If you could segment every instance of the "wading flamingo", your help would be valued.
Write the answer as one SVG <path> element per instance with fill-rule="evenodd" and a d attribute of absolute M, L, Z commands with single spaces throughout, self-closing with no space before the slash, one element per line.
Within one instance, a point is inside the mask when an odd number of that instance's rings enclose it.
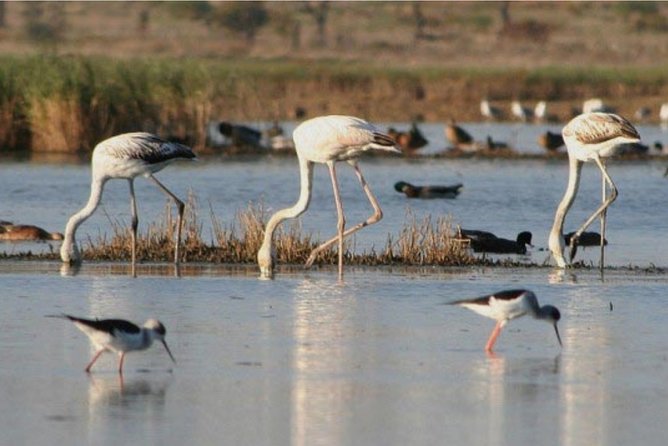
<path fill-rule="evenodd" d="M 152 175 L 161 170 L 172 161 L 179 159 L 195 159 L 195 155 L 189 147 L 178 143 L 167 141 L 150 133 L 138 132 L 117 135 L 101 142 L 94 148 L 92 159 L 92 171 L 91 192 L 88 202 L 85 207 L 71 217 L 66 225 L 64 239 L 60 250 L 62 262 L 79 265 L 81 258 L 76 242 L 75 234 L 78 227 L 93 214 L 101 201 L 104 185 L 109 179 L 127 179 L 129 184 L 132 219 L 131 225 L 132 245 L 132 266 L 136 261 L 136 244 L 138 219 L 134 188 L 134 179 L 140 175 L 150 179 L 177 204 L 178 212 L 174 261 L 178 265 L 184 203 Z"/>
<path fill-rule="evenodd" d="M 299 163 L 300 175 L 300 194 L 297 203 L 291 207 L 276 212 L 269 220 L 265 229 L 263 242 L 257 256 L 262 278 L 271 278 L 273 274 L 274 259 L 273 254 L 273 235 L 278 225 L 284 220 L 298 217 L 308 208 L 311 197 L 314 162 L 326 164 L 329 170 L 338 214 L 337 235 L 314 249 L 304 266 L 310 267 L 318 254 L 338 241 L 338 267 L 339 277 L 343 276 L 343 238 L 365 227 L 378 222 L 382 217 L 382 211 L 358 165 L 358 157 L 365 151 L 373 149 L 401 153 L 394 139 L 368 122 L 357 117 L 334 115 L 313 118 L 302 123 L 294 131 L 293 135 Z M 352 166 L 374 210 L 373 215 L 363 222 L 345 230 L 345 218 L 340 197 L 335 165 L 339 161 L 346 161 Z"/>
<path fill-rule="evenodd" d="M 565 260 L 563 253 L 565 247 L 563 228 L 566 215 L 572 204 L 577 193 L 583 162 L 594 161 L 602 172 L 602 204 L 585 222 L 570 239 L 570 262 L 574 256 L 579 237 L 594 220 L 600 216 L 601 220 L 601 241 L 605 239 L 606 209 L 617 197 L 617 189 L 607 172 L 603 159 L 617 154 L 619 144 L 634 143 L 641 141 L 637 131 L 629 121 L 615 114 L 595 112 L 582 114 L 574 118 L 564 127 L 562 132 L 569 156 L 569 175 L 568 184 L 565 194 L 556 211 L 554 222 L 549 238 L 549 248 L 558 266 L 563 269 L 570 263 Z M 605 243 L 601 242 L 600 268 L 604 267 L 604 249 Z M 606 197 L 606 182 L 611 190 L 610 196 Z"/>

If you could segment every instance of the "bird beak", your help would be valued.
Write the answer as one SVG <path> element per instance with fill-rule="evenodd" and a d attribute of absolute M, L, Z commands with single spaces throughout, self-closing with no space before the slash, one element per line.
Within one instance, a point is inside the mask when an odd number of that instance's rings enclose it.
<path fill-rule="evenodd" d="M 162 343 L 164 346 L 171 359 L 175 364 L 176 362 L 176 361 L 173 356 L 165 340 L 163 338 Z M 556 329 L 556 326 L 555 327 Z"/>
<path fill-rule="evenodd" d="M 554 325 L 555 332 L 560 346 L 560 347 L 564 347 L 563 346 L 558 329 L 556 322 Z"/>

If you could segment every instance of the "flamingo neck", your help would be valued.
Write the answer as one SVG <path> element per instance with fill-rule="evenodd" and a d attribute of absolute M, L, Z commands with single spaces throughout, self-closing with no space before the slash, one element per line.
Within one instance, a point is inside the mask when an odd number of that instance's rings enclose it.
<path fill-rule="evenodd" d="M 78 227 L 87 219 L 92 215 L 97 208 L 101 200 L 104 185 L 107 180 L 106 178 L 96 178 L 94 175 L 91 185 L 91 191 L 89 199 L 85 207 L 71 217 L 66 225 L 64 237 L 61 249 L 61 258 L 64 262 L 73 263 L 79 263 L 81 259 L 76 243 L 75 234 Z"/>
<path fill-rule="evenodd" d="M 569 177 L 566 191 L 562 199 L 557 208 L 554 221 L 549 238 L 549 248 L 557 264 L 560 268 L 564 268 L 567 264 L 563 253 L 565 248 L 565 244 L 563 234 L 563 229 L 565 218 L 573 202 L 578 190 L 582 165 L 584 163 L 573 156 L 569 156 Z"/>
<path fill-rule="evenodd" d="M 312 190 L 313 162 L 299 157 L 300 177 L 300 193 L 298 201 L 291 207 L 277 211 L 269 220 L 265 228 L 263 242 L 258 252 L 258 263 L 263 277 L 271 277 L 273 270 L 273 236 L 275 231 L 280 223 L 287 219 L 295 218 L 302 214 L 309 206 Z"/>

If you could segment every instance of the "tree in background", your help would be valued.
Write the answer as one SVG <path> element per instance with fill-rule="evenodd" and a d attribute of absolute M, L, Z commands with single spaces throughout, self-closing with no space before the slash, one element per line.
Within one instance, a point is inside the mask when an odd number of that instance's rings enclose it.
<path fill-rule="evenodd" d="M 4 0 L 0 0 L 0 28 L 2 28 L 6 26 L 5 14 L 6 10 L 6 5 Z"/>
<path fill-rule="evenodd" d="M 414 36 L 415 42 L 426 38 L 425 28 L 427 24 L 427 21 L 422 11 L 420 2 L 414 2 L 412 6 L 414 22 L 415 24 L 415 31 Z"/>
<path fill-rule="evenodd" d="M 25 23 L 25 30 L 28 38 L 38 43 L 53 46 L 55 46 L 63 40 L 67 24 L 66 22 L 65 3 L 57 2 L 27 2 L 24 6 L 23 15 Z"/>
<path fill-rule="evenodd" d="M 306 3 L 304 8 L 305 12 L 311 15 L 316 21 L 317 30 L 316 45 L 321 48 L 327 46 L 326 28 L 328 17 L 330 2 L 326 1 L 312 1 Z"/>
<path fill-rule="evenodd" d="M 216 21 L 223 27 L 233 32 L 243 35 L 247 43 L 251 45 L 254 43 L 257 33 L 268 21 L 268 12 L 262 2 L 231 2 L 227 3 L 223 3 L 215 15 Z"/>

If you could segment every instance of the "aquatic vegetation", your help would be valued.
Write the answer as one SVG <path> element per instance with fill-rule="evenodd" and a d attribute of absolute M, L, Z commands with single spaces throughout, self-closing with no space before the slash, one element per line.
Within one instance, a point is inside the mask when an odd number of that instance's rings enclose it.
<path fill-rule="evenodd" d="M 372 248 L 368 252 L 354 253 L 354 236 L 344 244 L 346 262 L 355 265 L 429 265 L 454 266 L 490 264 L 472 255 L 465 244 L 453 236 L 453 225 L 449 217 L 438 217 L 434 222 L 430 216 L 418 221 L 409 212 L 406 223 L 396 236 L 389 235 L 385 246 L 378 250 Z M 262 204 L 249 204 L 247 208 L 238 211 L 230 225 L 223 224 L 210 207 L 211 238 L 206 240 L 206 231 L 200 217 L 199 205 L 196 197 L 191 191 L 187 197 L 182 238 L 182 263 L 195 262 L 233 264 L 256 263 L 258 250 L 262 242 L 267 215 Z M 172 261 L 176 220 L 170 201 L 166 201 L 164 216 L 149 225 L 145 231 L 139 231 L 137 242 L 137 257 L 144 262 L 167 262 Z M 81 242 L 82 259 L 89 261 L 124 261 L 131 257 L 131 238 L 129 224 L 107 215 L 111 225 L 111 234 L 90 235 Z M 275 234 L 275 250 L 278 262 L 287 265 L 303 265 L 312 250 L 321 243 L 310 234 L 303 232 L 297 220 L 278 228 Z M 36 255 L 26 252 L 0 255 L 5 258 L 38 259 L 59 259 L 56 252 Z M 315 264 L 335 265 L 338 261 L 336 250 L 332 249 L 319 254 Z"/>

